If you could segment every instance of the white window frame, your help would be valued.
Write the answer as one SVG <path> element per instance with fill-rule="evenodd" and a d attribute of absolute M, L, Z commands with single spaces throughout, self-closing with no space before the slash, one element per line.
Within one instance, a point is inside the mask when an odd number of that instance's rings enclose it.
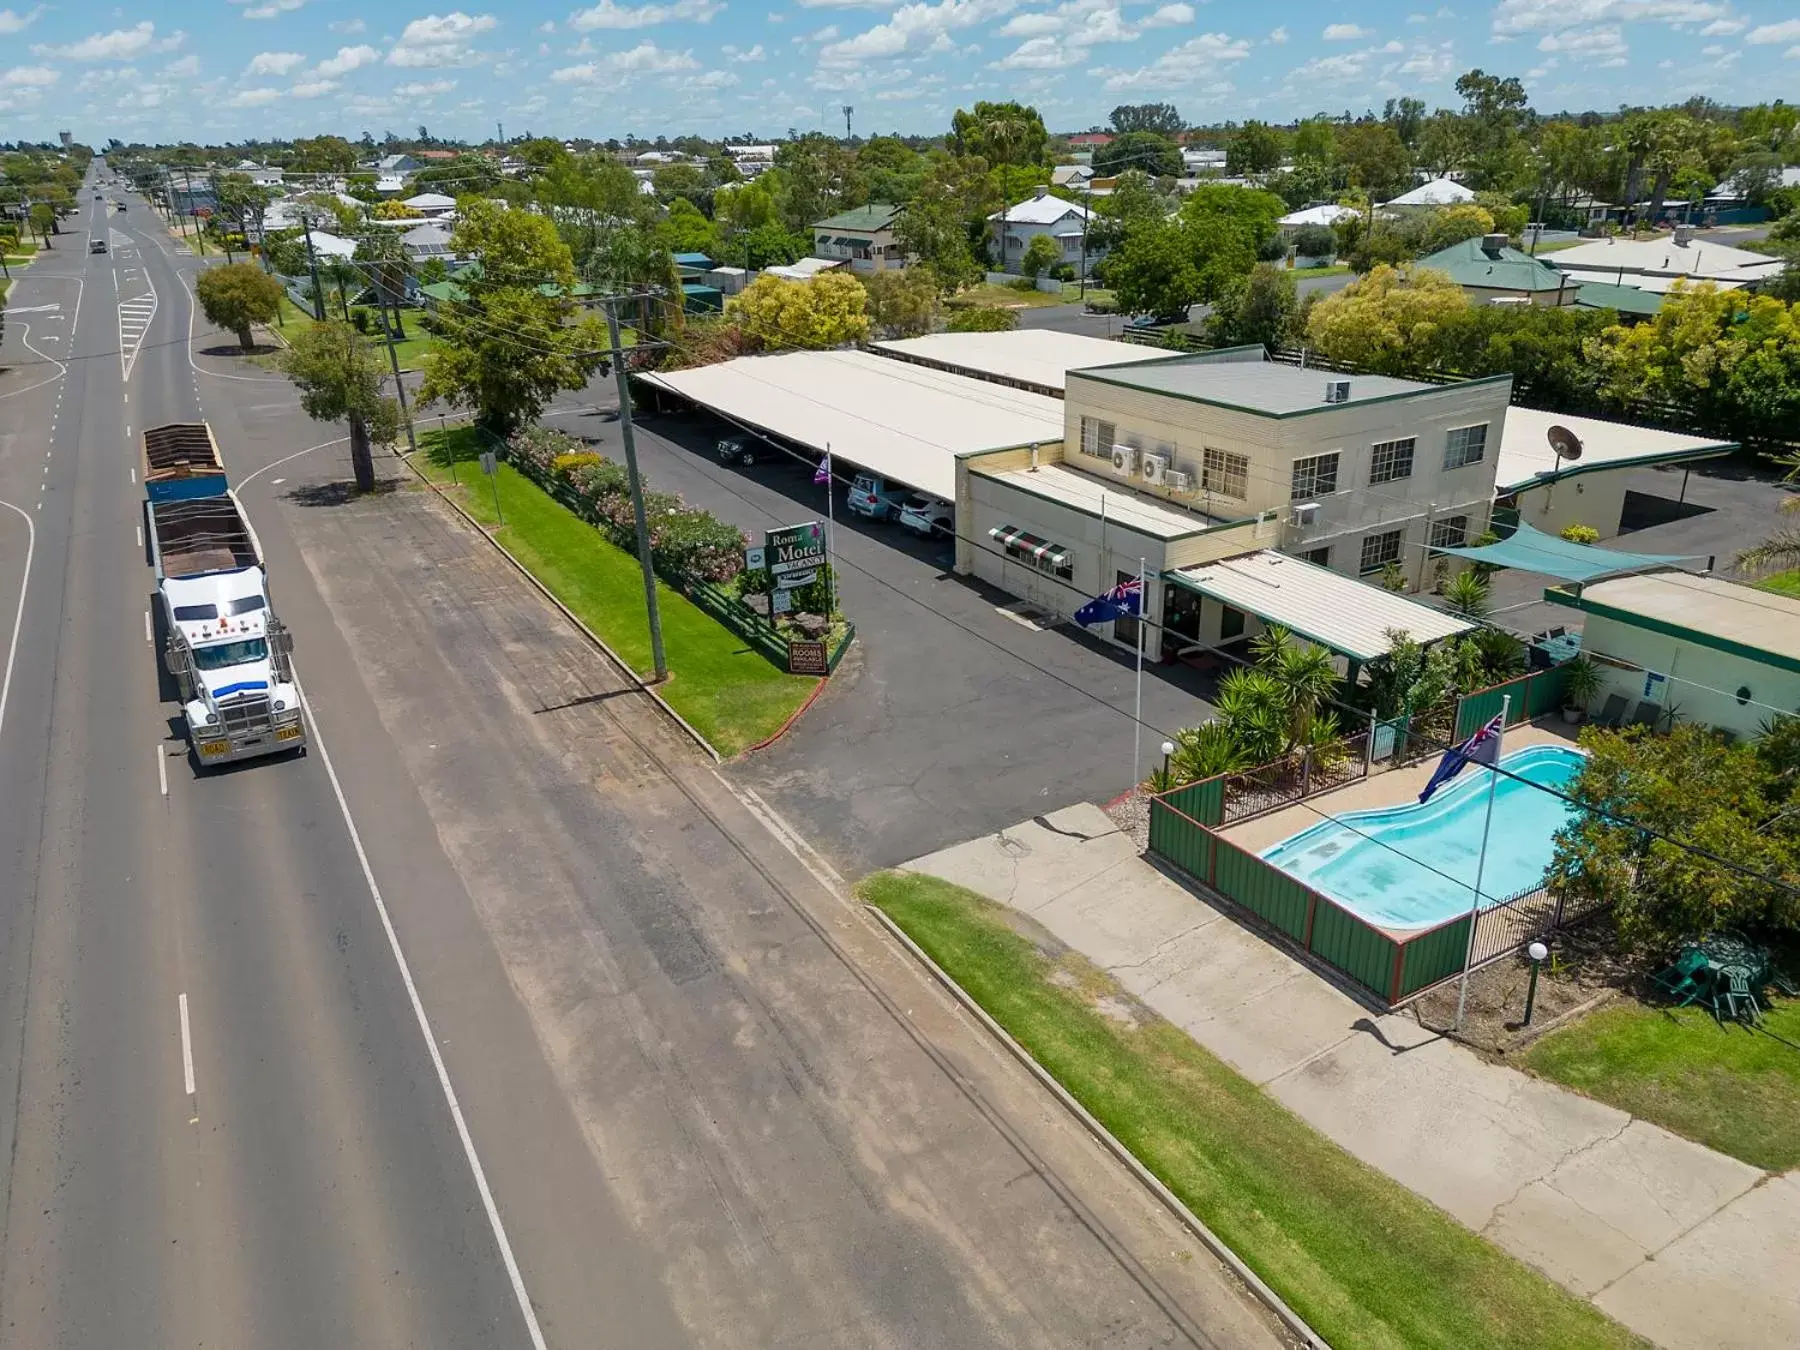
<path fill-rule="evenodd" d="M 1444 462 L 1444 471 L 1451 471 L 1482 462 L 1485 457 L 1485 449 L 1489 423 L 1483 423 L 1447 429 Z M 1468 453 L 1471 433 L 1479 433 L 1479 439 L 1474 446 L 1475 452 L 1472 457 Z"/>
<path fill-rule="evenodd" d="M 1373 575 L 1382 571 L 1391 563 L 1400 563 L 1404 549 L 1404 528 L 1364 536 L 1359 549 L 1359 576 Z M 1370 563 L 1370 545 L 1392 541 L 1393 555 Z"/>
<path fill-rule="evenodd" d="M 1398 437 L 1371 446 L 1370 474 L 1369 481 L 1372 486 L 1390 482 L 1403 481 L 1412 477 L 1416 451 L 1416 437 Z M 1382 469 L 1382 459 L 1385 452 L 1388 459 L 1386 473 Z"/>
<path fill-rule="evenodd" d="M 1246 500 L 1248 494 L 1249 456 L 1212 447 L 1205 447 L 1202 454 L 1202 487 L 1204 491 L 1236 500 Z"/>
<path fill-rule="evenodd" d="M 1338 476 L 1341 466 L 1341 451 L 1319 453 L 1293 462 L 1290 496 L 1296 501 L 1304 501 L 1336 493 Z M 1330 461 L 1328 474 L 1320 472 L 1326 461 Z"/>
<path fill-rule="evenodd" d="M 1439 549 L 1466 546 L 1469 536 L 1469 517 L 1465 514 L 1432 520 L 1428 536 L 1428 546 L 1433 549 Z M 1447 530 L 1453 526 L 1457 529 L 1453 539 L 1448 535 Z"/>
<path fill-rule="evenodd" d="M 1113 445 L 1118 442 L 1118 432 L 1116 423 L 1083 414 L 1080 419 L 1080 443 L 1082 453 L 1097 457 L 1110 459 Z"/>

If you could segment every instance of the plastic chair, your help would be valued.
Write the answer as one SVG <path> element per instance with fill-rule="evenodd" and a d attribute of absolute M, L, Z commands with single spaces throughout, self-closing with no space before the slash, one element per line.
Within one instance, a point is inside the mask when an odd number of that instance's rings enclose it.
<path fill-rule="evenodd" d="M 1673 965 L 1652 977 L 1652 984 L 1666 993 L 1680 1007 L 1686 1006 L 1700 997 L 1706 990 L 1705 984 L 1697 977 L 1707 970 L 1709 963 L 1706 954 L 1697 947 L 1691 947 L 1684 950 Z"/>
<path fill-rule="evenodd" d="M 1720 973 L 1724 979 L 1723 998 L 1732 1020 L 1761 1025 L 1761 1012 L 1755 995 L 1751 988 L 1749 973 L 1743 966 L 1726 966 Z"/>

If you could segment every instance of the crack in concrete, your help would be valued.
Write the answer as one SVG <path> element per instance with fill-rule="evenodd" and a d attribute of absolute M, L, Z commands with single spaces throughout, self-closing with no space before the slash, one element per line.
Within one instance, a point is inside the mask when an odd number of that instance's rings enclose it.
<path fill-rule="evenodd" d="M 1619 1140 L 1635 1119 L 1628 1117 L 1624 1124 L 1615 1132 L 1597 1137 L 1566 1152 L 1543 1171 L 1524 1180 L 1509 1197 L 1493 1208 L 1488 1219 L 1478 1231 L 1482 1236 L 1490 1236 L 1490 1230 L 1505 1210 L 1518 1202 L 1524 1191 L 1540 1181 L 1579 1208 L 1637 1245 L 1636 1240 L 1555 1187 L 1551 1179 L 1563 1166 L 1600 1145 Z"/>

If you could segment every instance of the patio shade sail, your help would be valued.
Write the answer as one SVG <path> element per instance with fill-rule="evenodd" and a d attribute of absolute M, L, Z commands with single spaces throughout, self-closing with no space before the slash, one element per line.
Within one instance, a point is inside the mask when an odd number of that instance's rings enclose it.
<path fill-rule="evenodd" d="M 1433 551 L 1480 563 L 1556 577 L 1566 582 L 1581 583 L 1612 574 L 1670 566 L 1692 560 L 1695 555 L 1665 555 L 1639 554 L 1571 542 L 1521 523 L 1512 536 L 1489 545 L 1439 548 Z"/>

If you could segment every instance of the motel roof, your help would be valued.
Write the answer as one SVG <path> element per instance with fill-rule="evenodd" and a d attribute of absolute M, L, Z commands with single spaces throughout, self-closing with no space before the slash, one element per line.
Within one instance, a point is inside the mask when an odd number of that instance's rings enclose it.
<path fill-rule="evenodd" d="M 943 333 L 871 344 L 871 349 L 881 354 L 949 371 L 1027 387 L 1041 393 L 1063 394 L 1067 372 L 1081 368 L 1174 360 L 1167 350 L 1049 329 L 1023 328 L 1005 332 Z"/>
<path fill-rule="evenodd" d="M 1517 492 L 1548 481 L 1610 469 L 1692 461 L 1719 457 L 1737 450 L 1737 443 L 1641 427 L 1589 417 L 1574 416 L 1515 406 L 1507 410 L 1497 460 L 1495 489 L 1497 493 Z M 1573 432 L 1583 443 L 1580 459 L 1561 462 L 1548 444 L 1548 431 L 1557 424 Z"/>

